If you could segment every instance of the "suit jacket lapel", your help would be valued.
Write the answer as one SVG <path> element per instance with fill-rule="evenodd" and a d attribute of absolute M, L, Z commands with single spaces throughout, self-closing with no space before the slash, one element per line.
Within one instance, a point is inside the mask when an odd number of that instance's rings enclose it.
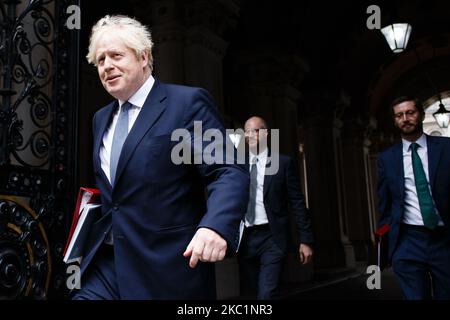
<path fill-rule="evenodd" d="M 119 160 L 116 175 L 116 184 L 119 180 L 121 175 L 133 152 L 144 136 L 157 121 L 165 109 L 165 104 L 166 94 L 163 86 L 157 79 L 155 82 L 135 122 L 124 143 Z"/>
<path fill-rule="evenodd" d="M 438 141 L 437 139 L 434 139 L 428 135 L 426 136 L 427 140 L 428 165 L 429 176 L 430 184 L 431 188 L 433 188 L 437 171 L 438 166 L 441 154 L 441 146 Z"/>

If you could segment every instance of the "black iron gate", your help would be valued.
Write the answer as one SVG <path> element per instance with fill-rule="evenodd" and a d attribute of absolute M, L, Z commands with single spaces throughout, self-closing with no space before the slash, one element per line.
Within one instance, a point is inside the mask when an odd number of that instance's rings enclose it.
<path fill-rule="evenodd" d="M 0 0 L 0 300 L 24 298 L 35 299 L 45 299 L 49 297 L 63 297 L 66 291 L 66 272 L 62 257 L 74 196 L 76 180 L 76 135 L 78 92 L 78 52 L 79 30 L 67 28 L 66 23 L 71 14 L 67 9 L 70 5 L 79 5 L 79 1 L 59 0 Z"/>

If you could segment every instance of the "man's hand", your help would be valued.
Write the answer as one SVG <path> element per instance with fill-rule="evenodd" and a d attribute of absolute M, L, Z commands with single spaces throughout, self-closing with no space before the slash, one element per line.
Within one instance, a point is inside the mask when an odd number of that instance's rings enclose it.
<path fill-rule="evenodd" d="M 308 263 L 312 262 L 313 252 L 313 251 L 312 247 L 306 244 L 300 244 L 299 248 L 300 262 L 304 265 L 308 264 Z"/>
<path fill-rule="evenodd" d="M 199 260 L 203 262 L 215 262 L 223 260 L 225 256 L 227 247 L 227 243 L 222 237 L 212 230 L 207 228 L 199 228 L 187 247 L 186 250 L 183 254 L 183 256 L 188 257 L 190 256 L 189 266 L 192 268 L 195 268 Z"/>

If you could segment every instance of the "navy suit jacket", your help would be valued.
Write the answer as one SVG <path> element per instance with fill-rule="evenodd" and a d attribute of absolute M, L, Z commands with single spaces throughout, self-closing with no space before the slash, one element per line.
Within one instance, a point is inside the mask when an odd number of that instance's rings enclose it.
<path fill-rule="evenodd" d="M 102 217 L 95 223 L 81 268 L 83 273 L 111 227 L 114 237 L 115 268 L 121 299 L 215 299 L 214 264 L 200 262 L 193 270 L 188 266 L 189 258 L 183 257 L 183 253 L 199 227 L 210 228 L 227 240 L 228 246 L 233 244 L 240 220 L 245 213 L 248 201 L 249 175 L 244 166 L 229 164 L 187 164 L 175 165 L 171 160 L 172 147 L 180 142 L 171 140 L 171 134 L 175 129 L 184 128 L 192 135 L 188 140 L 193 156 L 194 134 L 194 121 L 202 121 L 203 131 L 212 128 L 218 129 L 225 135 L 224 125 L 210 95 L 203 89 L 161 83 L 156 80 L 123 146 L 117 169 L 115 186 L 111 186 L 101 167 L 99 152 L 105 130 L 109 126 L 117 101 L 111 103 L 97 112 L 93 119 L 94 147 L 93 152 L 94 170 L 97 186 L 101 190 L 102 208 Z M 199 142 L 202 151 L 210 142 Z"/>
<path fill-rule="evenodd" d="M 270 229 L 276 243 L 285 254 L 288 250 L 291 243 L 290 221 L 289 208 L 293 215 L 300 243 L 311 244 L 314 242 L 312 231 L 311 218 L 306 206 L 303 194 L 302 194 L 296 169 L 293 159 L 287 155 L 279 154 L 279 170 L 273 175 L 265 175 L 263 189 L 263 193 L 264 205 L 269 223 Z M 249 170 L 249 165 L 247 165 L 247 170 Z M 269 162 L 266 167 L 271 165 Z"/>
<path fill-rule="evenodd" d="M 380 154 L 378 160 L 378 196 L 380 217 L 379 226 L 387 223 L 390 227 L 388 240 L 389 246 L 389 260 L 391 260 L 398 241 L 400 225 L 402 223 L 404 211 L 404 178 L 403 155 L 403 147 L 401 142 L 388 149 Z M 432 195 L 438 211 L 448 232 L 450 232 L 450 171 L 450 138 L 429 136 L 427 134 L 427 146 L 429 177 Z"/>

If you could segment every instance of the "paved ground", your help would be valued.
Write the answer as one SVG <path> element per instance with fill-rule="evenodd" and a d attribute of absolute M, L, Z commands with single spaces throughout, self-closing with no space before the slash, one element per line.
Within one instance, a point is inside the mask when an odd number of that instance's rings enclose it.
<path fill-rule="evenodd" d="M 369 290 L 366 285 L 367 280 L 370 275 L 366 274 L 365 269 L 345 272 L 340 276 L 333 279 L 320 279 L 320 275 L 311 282 L 306 285 L 301 286 L 289 285 L 284 286 L 281 292 L 281 299 L 296 300 L 402 300 L 402 294 L 391 269 L 386 270 L 381 273 L 381 289 Z"/>

